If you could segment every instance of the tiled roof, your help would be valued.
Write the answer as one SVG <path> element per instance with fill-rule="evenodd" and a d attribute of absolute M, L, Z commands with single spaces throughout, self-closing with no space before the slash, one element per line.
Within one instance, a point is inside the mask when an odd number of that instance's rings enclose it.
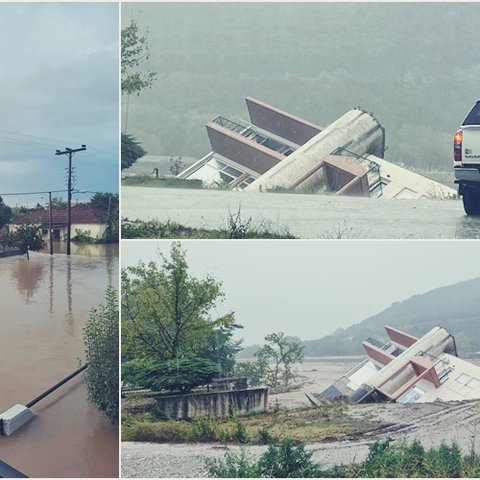
<path fill-rule="evenodd" d="M 107 211 L 101 209 L 95 208 L 88 204 L 78 204 L 72 205 L 71 216 L 72 224 L 107 224 Z M 15 225 L 31 224 L 36 225 L 49 223 L 49 209 L 31 209 L 24 214 L 15 219 L 11 223 Z M 67 224 L 67 211 L 66 207 L 61 209 L 52 209 L 52 223 L 57 224 Z"/>

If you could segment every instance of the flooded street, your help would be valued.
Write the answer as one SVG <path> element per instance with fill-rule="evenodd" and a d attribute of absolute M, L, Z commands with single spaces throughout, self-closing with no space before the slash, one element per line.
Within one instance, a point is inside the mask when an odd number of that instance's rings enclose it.
<path fill-rule="evenodd" d="M 278 193 L 266 193 L 212 190 L 173 189 L 138 187 L 122 187 L 122 216 L 131 220 L 144 220 L 157 219 L 164 222 L 170 219 L 185 226 L 201 228 L 226 228 L 230 211 L 233 215 L 241 207 L 241 217 L 245 222 L 250 216 L 255 223 L 268 223 L 273 230 L 285 228 L 298 238 L 316 238 L 431 239 L 480 238 L 480 218 L 470 218 L 465 215 L 461 200 L 416 199 L 412 200 L 378 199 Z"/>
<path fill-rule="evenodd" d="M 51 256 L 45 253 L 32 253 L 30 261 L 23 257 L 0 258 L 0 338 L 2 343 L 0 353 L 0 412 L 5 411 L 16 403 L 25 404 L 73 371 L 84 361 L 83 328 L 92 308 L 104 302 L 104 294 L 108 284 L 118 287 L 118 246 L 99 246 L 89 245 L 84 248 L 86 254 L 60 255 Z M 0 437 L 0 459 L 29 476 L 38 477 L 114 477 L 118 475 L 118 429 L 110 425 L 87 400 L 87 392 L 81 374 L 32 408 L 38 416 L 10 437 Z"/>

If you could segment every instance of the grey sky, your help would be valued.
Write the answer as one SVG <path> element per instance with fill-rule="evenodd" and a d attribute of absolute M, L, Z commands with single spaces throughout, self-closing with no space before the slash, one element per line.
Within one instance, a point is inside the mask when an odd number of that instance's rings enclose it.
<path fill-rule="evenodd" d="M 261 342 L 265 335 L 274 331 L 280 331 L 306 339 L 316 339 L 332 332 L 337 328 L 357 323 L 397 302 L 438 287 L 452 284 L 479 276 L 480 253 L 477 242 L 466 241 L 233 241 L 185 241 L 181 244 L 187 251 L 187 259 L 193 276 L 204 276 L 209 272 L 224 283 L 225 302 L 217 311 L 234 310 L 239 323 L 245 327 L 240 334 L 245 340 L 245 345 Z M 167 255 L 170 248 L 170 241 L 122 241 L 122 266 L 127 266 L 157 258 L 157 249 Z"/>
<path fill-rule="evenodd" d="M 97 191 L 118 191 L 118 70 L 119 42 L 118 5 L 110 3 L 0 3 L 0 46 L 2 53 L 2 76 L 0 98 L 2 114 L 0 118 L 0 193 L 9 192 L 65 189 L 66 157 L 54 156 L 55 150 L 87 144 L 87 150 L 73 158 L 76 171 L 76 188 Z M 25 197 L 4 197 L 6 204 L 25 203 Z M 29 206 L 40 200 L 31 198 Z"/>

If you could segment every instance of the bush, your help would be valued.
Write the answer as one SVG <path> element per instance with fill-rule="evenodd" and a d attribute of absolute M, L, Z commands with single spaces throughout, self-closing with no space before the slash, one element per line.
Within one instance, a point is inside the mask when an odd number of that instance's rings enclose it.
<path fill-rule="evenodd" d="M 208 384 L 218 373 L 218 367 L 214 362 L 203 358 L 193 357 L 162 361 L 150 359 L 133 360 L 122 365 L 122 376 L 124 381 L 132 385 L 139 387 L 148 388 L 155 391 L 165 390 L 187 392 L 198 386 Z"/>
<path fill-rule="evenodd" d="M 90 230 L 75 229 L 75 235 L 71 240 L 76 243 L 91 244 L 99 243 L 98 239 L 92 237 Z"/>
<path fill-rule="evenodd" d="M 295 447 L 292 440 L 286 439 L 279 443 L 274 441 L 270 443 L 267 451 L 256 461 L 247 458 L 244 450 L 238 455 L 227 452 L 224 460 L 210 460 L 206 462 L 210 476 L 216 477 L 287 478 L 299 477 L 308 478 L 459 478 L 478 478 L 480 471 L 480 456 L 472 450 L 469 455 L 464 456 L 456 444 L 449 445 L 443 444 L 438 448 L 427 450 L 417 440 L 410 444 L 404 443 L 393 445 L 390 439 L 376 441 L 370 448 L 367 459 L 362 463 L 337 466 L 327 470 L 321 470 L 319 465 L 311 460 L 312 453 L 306 451 L 302 443 Z"/>
<path fill-rule="evenodd" d="M 91 311 L 89 319 L 84 330 L 84 342 L 86 350 L 86 360 L 89 365 L 85 375 L 86 384 L 90 401 L 114 424 L 118 423 L 119 411 L 119 367 L 118 363 L 119 353 L 119 314 L 116 290 L 109 286 L 105 294 L 106 303 Z"/>
<path fill-rule="evenodd" d="M 321 476 L 321 471 L 316 463 L 311 460 L 312 453 L 305 450 L 305 444 L 300 444 L 296 447 L 292 440 L 287 438 L 278 443 L 271 443 L 266 451 L 257 462 L 251 461 L 247 458 L 244 451 L 237 455 L 227 452 L 225 461 L 207 461 L 207 465 L 209 476 L 225 478 L 246 478 L 244 477 L 257 478 L 261 477 L 268 478 L 313 478 Z"/>

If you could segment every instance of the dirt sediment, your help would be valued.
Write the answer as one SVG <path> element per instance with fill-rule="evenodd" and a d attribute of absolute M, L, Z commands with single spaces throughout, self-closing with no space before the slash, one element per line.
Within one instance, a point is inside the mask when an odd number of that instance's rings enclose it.
<path fill-rule="evenodd" d="M 366 458 L 369 448 L 376 440 L 390 438 L 395 441 L 412 441 L 418 438 L 426 447 L 439 446 L 443 441 L 447 443 L 456 442 L 463 451 L 467 452 L 473 447 L 480 452 L 480 400 L 473 401 L 422 403 L 405 405 L 392 403 L 386 404 L 349 405 L 345 413 L 351 417 L 368 420 L 369 428 L 341 440 L 333 439 L 307 445 L 307 449 L 313 452 L 313 459 L 326 468 L 336 465 L 362 461 Z M 220 444 L 159 444 L 139 442 L 123 442 L 122 447 L 122 477 L 203 477 L 207 475 L 205 459 L 222 459 L 227 449 L 235 453 L 244 448 L 251 457 L 258 457 L 266 450 L 267 446 L 228 446 Z M 310 404 L 304 392 L 320 392 L 359 361 L 357 357 L 347 357 L 340 365 L 336 362 L 327 368 L 314 363 L 305 363 L 299 371 L 300 381 L 291 390 L 270 394 L 270 407 L 289 409 L 304 407 Z"/>

